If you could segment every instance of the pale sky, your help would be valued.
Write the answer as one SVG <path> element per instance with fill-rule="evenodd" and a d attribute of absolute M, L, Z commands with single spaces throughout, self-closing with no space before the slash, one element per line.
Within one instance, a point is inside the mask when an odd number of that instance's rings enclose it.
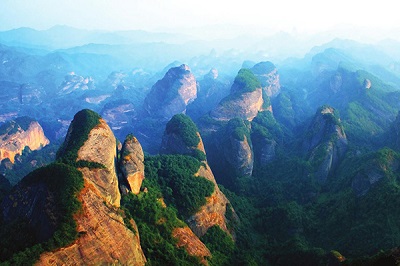
<path fill-rule="evenodd" d="M 393 28 L 400 28 L 400 11 L 397 7 L 398 3 L 393 0 L 366 1 L 338 0 L 329 1 L 317 0 L 303 0 L 299 1 L 281 0 L 266 1 L 256 0 L 185 0 L 68 0 L 64 1 L 52 0 L 0 0 L 0 31 L 21 27 L 29 27 L 37 29 L 47 29 L 55 25 L 65 25 L 85 29 L 124 30 L 138 29 L 149 30 L 159 30 L 171 28 L 187 28 L 208 25 L 216 25 L 227 24 L 266 27 L 277 30 L 317 31 L 326 29 L 339 24 L 345 24 L 386 29 Z"/>

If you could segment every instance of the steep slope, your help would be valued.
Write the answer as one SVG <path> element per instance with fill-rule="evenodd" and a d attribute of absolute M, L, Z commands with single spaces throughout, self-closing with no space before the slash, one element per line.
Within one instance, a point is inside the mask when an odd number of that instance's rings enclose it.
<path fill-rule="evenodd" d="M 249 69 L 241 69 L 238 73 L 232 86 L 231 89 L 230 95 L 222 99 L 218 106 L 210 112 L 211 119 L 212 118 L 219 121 L 228 121 L 233 118 L 238 117 L 250 121 L 256 116 L 259 111 L 270 108 L 269 101 L 263 98 L 263 91 L 259 81 Z"/>
<path fill-rule="evenodd" d="M 136 138 L 132 135 L 128 135 L 125 140 L 123 144 L 120 152 L 119 167 L 121 174 L 119 178 L 120 182 L 120 188 L 123 193 L 128 191 L 132 191 L 132 193 L 137 194 L 139 193 L 144 176 L 144 155 L 143 150 L 140 144 Z"/>
<path fill-rule="evenodd" d="M 185 113 L 187 105 L 197 97 L 197 91 L 196 80 L 189 67 L 183 64 L 183 65 L 169 69 L 165 76 L 154 85 L 144 101 L 144 108 L 148 114 L 152 117 L 160 118 L 168 120 L 174 115 L 178 113 Z"/>
<path fill-rule="evenodd" d="M 280 78 L 277 69 L 274 64 L 268 61 L 266 62 L 261 62 L 255 65 L 250 69 L 259 80 L 265 93 L 268 97 L 276 97 L 280 92 L 281 87 L 280 82 Z"/>
<path fill-rule="evenodd" d="M 39 123 L 30 118 L 26 117 L 21 117 L 14 120 L 9 121 L 4 124 L 0 127 L 0 161 L 6 158 L 8 158 L 13 164 L 15 155 L 22 154 L 22 151 L 27 147 L 32 150 L 37 150 L 49 144 L 49 141 L 44 134 L 43 130 Z"/>
<path fill-rule="evenodd" d="M 334 108 L 327 106 L 322 106 L 317 112 L 312 121 L 302 145 L 303 147 L 303 152 L 308 155 L 309 160 L 316 170 L 315 177 L 319 182 L 324 183 L 331 172 L 335 170 L 340 160 L 342 160 L 347 149 L 348 141 L 339 117 Z"/>
<path fill-rule="evenodd" d="M 36 265 L 50 265 L 67 264 L 71 265 L 106 264 L 125 264 L 144 265 L 146 260 L 141 249 L 139 237 L 135 224 L 133 220 L 126 224 L 119 209 L 121 196 L 119 192 L 115 166 L 116 156 L 116 140 L 110 128 L 99 115 L 89 110 L 82 110 L 76 114 L 69 128 L 65 141 L 59 150 L 57 163 L 37 170 L 22 181 L 8 198 L 2 204 L 3 221 L 10 223 L 20 220 L 27 223 L 27 229 L 32 231 L 34 238 L 31 244 L 40 243 L 47 251 L 41 255 Z M 76 183 L 75 191 L 68 187 L 72 181 Z M 58 244 L 46 244 L 48 239 Z M 62 221 L 68 221 L 68 226 L 64 225 Z M 62 212 L 67 212 L 69 216 L 64 216 Z M 66 243 L 63 239 L 69 236 Z M 72 199 L 74 203 L 67 203 Z M 36 246 L 31 250 L 38 250 Z M 135 231 L 129 230 L 128 226 Z"/>
<path fill-rule="evenodd" d="M 131 232 L 124 223 L 123 218 L 115 207 L 119 207 L 121 196 L 119 192 L 115 166 L 116 154 L 116 140 L 109 126 L 97 114 L 84 109 L 76 114 L 71 124 L 65 141 L 59 153 L 59 157 L 63 160 L 68 160 L 76 153 L 75 161 L 78 165 L 78 169 L 83 175 L 85 187 L 79 194 L 78 198 L 82 203 L 82 211 L 74 217 L 77 223 L 77 230 L 83 234 L 72 245 L 53 252 L 42 254 L 39 264 L 62 262 L 67 259 L 69 264 L 83 264 L 116 263 L 142 265 L 146 262 L 140 246 L 138 233 Z M 87 132 L 89 127 L 89 132 L 85 136 L 79 135 Z"/>
<path fill-rule="evenodd" d="M 206 204 L 202 206 L 198 211 L 187 219 L 188 224 L 195 234 L 200 237 L 204 235 L 208 229 L 216 225 L 230 235 L 227 225 L 228 221 L 226 217 L 227 208 L 231 208 L 228 200 L 218 187 L 211 169 L 206 160 L 204 146 L 201 138 L 196 126 L 189 117 L 182 114 L 176 115 L 168 122 L 161 147 L 160 152 L 168 154 L 180 154 L 193 156 L 203 162 L 195 175 L 201 178 L 205 178 L 214 184 L 214 191 L 210 196 L 206 198 Z"/>

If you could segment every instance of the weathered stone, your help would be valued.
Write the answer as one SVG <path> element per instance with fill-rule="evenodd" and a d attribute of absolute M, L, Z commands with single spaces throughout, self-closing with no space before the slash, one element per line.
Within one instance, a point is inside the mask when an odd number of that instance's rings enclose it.
<path fill-rule="evenodd" d="M 104 166 L 104 168 L 100 168 L 90 169 L 86 167 L 79 169 L 83 174 L 85 179 L 93 184 L 101 192 L 102 196 L 106 201 L 119 208 L 121 196 L 118 187 L 118 179 L 116 173 L 116 168 L 115 164 L 116 156 L 116 140 L 111 130 L 105 121 L 101 118 L 100 124 L 91 130 L 87 140 L 81 148 L 79 148 L 77 161 L 82 160 L 98 163 Z"/>
<path fill-rule="evenodd" d="M 174 115 L 180 113 L 185 113 L 187 105 L 197 98 L 197 84 L 194 76 L 187 65 L 182 65 L 179 67 L 171 68 L 165 75 L 163 79 L 159 80 L 152 88 L 145 100 L 144 104 L 144 108 L 150 116 L 161 118 L 168 120 Z"/>
<path fill-rule="evenodd" d="M 144 178 L 144 155 L 143 150 L 140 144 L 137 139 L 133 136 L 128 136 L 125 140 L 121 150 L 121 158 L 119 164 L 120 169 L 122 173 L 122 178 L 129 184 L 130 190 L 135 194 L 139 194 L 141 185 Z"/>
<path fill-rule="evenodd" d="M 192 256 L 197 257 L 200 261 L 200 263 L 204 265 L 208 265 L 207 258 L 211 257 L 211 253 L 209 250 L 190 229 L 189 227 L 183 227 L 181 228 L 175 228 L 172 233 L 172 237 L 176 239 L 177 241 L 176 246 L 180 248 L 183 247 L 187 252 L 190 256 Z"/>
<path fill-rule="evenodd" d="M 13 121 L 10 121 L 11 125 L 10 130 L 0 136 L 0 161 L 8 157 L 12 163 L 14 163 L 14 159 L 17 154 L 21 155 L 25 147 L 29 147 L 30 150 L 37 150 L 49 144 L 49 141 L 44 134 L 43 130 L 39 123 L 33 120 L 29 125 L 28 129 L 24 130 L 18 124 Z M 16 132 L 10 134 L 8 133 L 12 130 Z"/>

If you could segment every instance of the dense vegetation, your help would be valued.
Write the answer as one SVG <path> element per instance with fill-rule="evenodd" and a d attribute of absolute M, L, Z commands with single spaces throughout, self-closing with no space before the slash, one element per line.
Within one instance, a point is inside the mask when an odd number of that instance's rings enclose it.
<path fill-rule="evenodd" d="M 187 218 L 207 202 L 205 198 L 212 194 L 214 189 L 214 184 L 203 177 L 198 177 L 194 176 L 201 164 L 198 160 L 190 156 L 178 155 L 163 155 L 159 156 L 145 157 L 145 172 L 146 178 L 141 186 L 148 188 L 146 192 L 142 192 L 138 195 L 129 194 L 122 198 L 122 204 L 128 219 L 133 218 L 136 222 L 140 233 L 141 245 L 148 261 L 149 265 L 194 265 L 199 263 L 196 258 L 191 257 L 182 249 L 175 247 L 176 241 L 172 236 L 174 228 L 187 226 L 182 220 Z"/>
<path fill-rule="evenodd" d="M 210 196 L 214 190 L 214 184 L 203 177 L 197 177 L 193 175 L 198 171 L 201 164 L 198 160 L 191 156 L 177 155 L 160 155 L 162 156 L 146 157 L 145 162 L 145 172 L 146 178 L 156 180 L 159 185 L 166 204 L 177 209 L 181 219 L 186 218 L 195 213 L 200 207 L 206 203 L 206 197 Z"/>
<path fill-rule="evenodd" d="M 183 140 L 185 145 L 189 147 L 197 147 L 197 146 L 200 141 L 200 139 L 197 133 L 198 131 L 196 126 L 191 119 L 187 116 L 183 114 L 178 114 L 173 116 L 166 126 L 166 133 L 169 134 L 175 134 L 180 136 Z"/>
<path fill-rule="evenodd" d="M 77 162 L 78 152 L 88 138 L 91 130 L 95 127 L 100 124 L 101 117 L 95 112 L 88 109 L 85 109 L 78 112 L 74 117 L 73 121 L 70 126 L 71 131 L 69 137 L 63 144 L 60 148 L 57 153 L 57 160 L 64 163 L 78 167 L 103 168 L 104 166 L 98 163 L 94 162 L 90 162 L 81 160 Z"/>
<path fill-rule="evenodd" d="M 40 168 L 34 171 L 24 178 L 20 184 L 16 189 L 25 189 L 35 184 L 44 184 L 53 197 L 52 202 L 55 212 L 47 215 L 52 216 L 57 222 L 56 228 L 51 238 L 43 242 L 39 242 L 35 238 L 29 223 L 23 216 L 20 221 L 16 221 L 10 224 L 2 223 L 0 234 L 2 241 L 0 242 L 1 248 L 0 258 L 3 265 L 32 265 L 38 258 L 41 253 L 65 246 L 73 242 L 78 236 L 78 232 L 76 232 L 76 224 L 73 216 L 81 207 L 81 203 L 77 200 L 76 195 L 83 187 L 83 181 L 82 174 L 76 168 L 60 163 L 54 163 L 44 167 Z"/>
<path fill-rule="evenodd" d="M 252 92 L 256 90 L 257 88 L 261 88 L 261 84 L 259 80 L 256 78 L 251 70 L 245 68 L 241 68 L 243 69 L 240 69 L 236 77 L 235 78 L 234 83 L 232 87 L 233 92 L 241 93 Z"/>
<path fill-rule="evenodd" d="M 230 236 L 225 232 L 218 226 L 213 226 L 207 230 L 206 234 L 199 239 L 208 247 L 212 254 L 212 257 L 210 263 L 212 265 L 231 265 L 233 262 L 233 253 L 235 249 L 234 242 L 231 236 Z"/>
<path fill-rule="evenodd" d="M 200 263 L 194 258 L 188 255 L 184 249 L 175 247 L 176 241 L 172 236 L 173 229 L 179 227 L 185 226 L 185 223 L 178 219 L 176 209 L 169 206 L 163 206 L 162 202 L 163 198 L 159 184 L 153 179 L 145 179 L 143 184 L 148 190 L 146 193 L 142 192 L 139 195 L 129 194 L 122 197 L 121 206 L 125 211 L 126 217 L 125 221 L 128 225 L 131 218 L 133 218 L 137 225 L 140 235 L 141 246 L 147 260 L 148 265 L 196 265 Z"/>

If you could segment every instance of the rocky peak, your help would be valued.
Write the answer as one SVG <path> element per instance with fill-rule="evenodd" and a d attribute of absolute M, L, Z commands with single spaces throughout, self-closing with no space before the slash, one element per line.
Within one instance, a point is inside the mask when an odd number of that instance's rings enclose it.
<path fill-rule="evenodd" d="M 280 91 L 281 86 L 280 85 L 280 79 L 279 74 L 276 67 L 275 66 L 272 62 L 267 61 L 265 62 L 261 62 L 255 65 L 251 68 L 251 70 L 261 83 L 263 89 L 268 97 L 274 97 L 278 95 Z"/>
<path fill-rule="evenodd" d="M 256 116 L 258 112 L 266 108 L 270 108 L 269 101 L 264 101 L 263 96 L 263 92 L 259 81 L 249 69 L 241 69 L 238 73 L 232 86 L 231 89 L 230 95 L 222 99 L 218 106 L 213 110 L 211 111 L 210 115 L 213 119 L 223 121 L 228 121 L 233 118 L 238 117 L 251 121 Z M 267 106 L 264 104 L 268 102 Z"/>
<path fill-rule="evenodd" d="M 21 155 L 23 150 L 27 147 L 31 150 L 37 150 L 49 144 L 49 141 L 45 135 L 42 128 L 38 122 L 30 118 L 26 117 L 20 117 L 13 120 L 9 121 L 3 124 L 0 128 L 0 161 L 6 158 L 10 159 L 11 162 L 14 163 L 14 159 L 17 154 Z"/>
<path fill-rule="evenodd" d="M 71 123 L 65 140 L 58 153 L 58 157 L 65 162 L 78 166 L 87 181 L 96 187 L 103 197 L 105 201 L 118 207 L 120 203 L 120 195 L 118 187 L 118 182 L 115 165 L 116 155 L 116 140 L 112 131 L 105 121 L 96 113 L 87 109 L 78 112 Z"/>
<path fill-rule="evenodd" d="M 348 141 L 339 117 L 335 109 L 329 106 L 323 106 L 316 112 L 303 143 L 303 151 L 308 154 L 310 162 L 317 168 L 315 173 L 317 180 L 323 183 L 326 179 L 331 171 L 331 170 L 335 169 L 347 150 Z"/>
<path fill-rule="evenodd" d="M 127 190 L 123 188 L 128 186 L 128 190 L 132 191 L 132 193 L 137 194 L 140 192 L 140 188 L 144 177 L 144 155 L 143 150 L 138 140 L 134 136 L 130 134 L 126 138 L 124 142 L 120 153 L 119 168 L 121 171 L 120 184 L 120 188 L 122 192 Z"/>
<path fill-rule="evenodd" d="M 71 123 L 65 140 L 58 153 L 58 160 L 73 166 L 81 172 L 84 180 L 84 187 L 77 196 L 82 205 L 82 210 L 74 216 L 80 236 L 73 244 L 64 248 L 42 254 L 38 263 L 43 265 L 63 263 L 72 265 L 103 264 L 144 265 L 146 260 L 140 246 L 139 234 L 137 228 L 135 233 L 128 229 L 119 209 L 121 196 L 119 191 L 116 170 L 116 140 L 109 126 L 98 114 L 90 110 L 85 109 L 77 113 Z M 133 219 L 130 224 L 135 228 Z"/>
<path fill-rule="evenodd" d="M 185 113 L 187 105 L 197 98 L 197 86 L 195 78 L 190 69 L 186 64 L 180 65 L 182 66 L 170 68 L 163 78 L 155 83 L 150 92 L 147 96 L 144 103 L 144 108 L 150 116 L 161 118 L 168 120 L 174 115 L 180 113 Z"/>
<path fill-rule="evenodd" d="M 192 231 L 199 237 L 203 236 L 211 226 L 217 225 L 229 234 L 231 234 L 227 227 L 227 217 L 225 216 L 228 207 L 230 211 L 234 212 L 228 200 L 220 190 L 216 182 L 212 171 L 206 160 L 203 142 L 196 126 L 188 116 L 181 114 L 174 116 L 168 123 L 164 135 L 160 153 L 171 154 L 180 154 L 192 156 L 203 162 L 195 176 L 203 177 L 214 183 L 214 192 L 208 197 L 205 205 L 201 207 L 199 211 L 187 219 L 188 224 Z"/>
<path fill-rule="evenodd" d="M 225 130 L 225 134 L 226 140 L 223 144 L 223 151 L 224 157 L 227 161 L 229 166 L 228 167 L 234 171 L 235 176 L 251 176 L 252 174 L 254 162 L 254 156 L 252 144 L 250 134 L 250 124 L 246 121 L 239 118 L 234 119 L 230 120 Z"/>

